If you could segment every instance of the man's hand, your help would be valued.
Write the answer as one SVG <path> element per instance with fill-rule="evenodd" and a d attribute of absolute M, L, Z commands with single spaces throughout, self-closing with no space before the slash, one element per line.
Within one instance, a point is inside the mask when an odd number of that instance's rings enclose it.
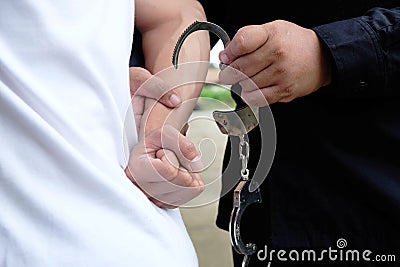
<path fill-rule="evenodd" d="M 132 104 L 137 130 L 139 133 L 140 121 L 144 113 L 145 101 L 146 98 L 151 98 L 156 100 L 166 106 L 170 108 L 174 108 L 180 104 L 181 100 L 176 91 L 169 88 L 164 84 L 162 80 L 154 76 L 147 70 L 143 68 L 137 67 L 132 67 L 129 69 L 130 81 L 130 89 L 132 100 Z M 141 87 L 145 82 L 152 83 L 145 86 Z"/>
<path fill-rule="evenodd" d="M 171 208 L 184 204 L 199 194 L 205 186 L 198 173 L 187 172 L 202 163 L 196 158 L 197 154 L 192 143 L 179 133 L 189 118 L 195 104 L 192 100 L 200 95 L 202 84 L 197 83 L 188 85 L 178 84 L 176 90 L 184 103 L 175 108 L 167 107 L 165 103 L 146 97 L 144 109 L 138 131 L 139 141 L 131 153 L 128 175 L 132 173 L 130 177 L 149 197 L 158 206 Z M 171 67 L 171 57 L 176 41 L 185 29 L 196 20 L 206 20 L 205 14 L 200 3 L 195 0 L 176 0 L 172 2 L 160 0 L 136 0 L 135 5 L 135 26 L 142 36 L 143 53 L 145 61 L 145 68 L 153 74 L 157 74 Z M 198 32 L 186 41 L 180 63 L 189 62 L 208 61 L 210 48 L 209 36 L 208 32 Z M 205 80 L 207 69 L 202 69 L 195 73 L 198 78 L 189 81 L 201 81 Z M 174 70 L 175 75 L 182 72 Z M 168 140 L 169 135 L 174 137 Z M 197 76 L 205 77 L 201 79 Z M 140 116 L 140 112 L 135 113 Z M 163 132 L 161 135 L 160 128 Z"/>
<path fill-rule="evenodd" d="M 219 76 L 222 83 L 231 84 L 239 82 L 242 87 L 242 98 L 250 105 L 262 106 L 266 104 L 260 97 L 260 90 L 268 103 L 283 102 L 288 102 L 298 97 L 305 96 L 330 83 L 331 79 L 330 65 L 320 42 L 315 32 L 286 21 L 279 20 L 261 25 L 252 25 L 241 28 L 223 51 L 219 55 L 221 62 L 230 66 L 222 71 Z M 251 80 L 244 78 L 248 76 Z M 237 70 L 242 73 L 237 74 Z"/>
<path fill-rule="evenodd" d="M 174 128 L 166 124 L 162 129 L 162 131 L 158 129 L 150 132 L 134 148 L 131 154 L 128 166 L 125 171 L 130 180 L 135 184 L 147 195 L 150 200 L 158 206 L 164 208 L 175 208 L 189 201 L 199 195 L 204 189 L 204 183 L 200 176 L 197 172 L 201 171 L 203 166 L 197 151 L 191 142 Z"/>

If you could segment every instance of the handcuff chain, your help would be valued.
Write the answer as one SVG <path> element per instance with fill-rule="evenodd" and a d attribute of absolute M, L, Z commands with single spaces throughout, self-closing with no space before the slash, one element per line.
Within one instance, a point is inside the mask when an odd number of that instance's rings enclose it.
<path fill-rule="evenodd" d="M 239 158 L 241 161 L 242 168 L 241 169 L 241 176 L 242 180 L 247 181 L 249 178 L 249 171 L 247 167 L 249 158 L 249 152 L 250 148 L 249 143 L 245 140 L 244 135 L 240 135 L 239 150 Z"/>

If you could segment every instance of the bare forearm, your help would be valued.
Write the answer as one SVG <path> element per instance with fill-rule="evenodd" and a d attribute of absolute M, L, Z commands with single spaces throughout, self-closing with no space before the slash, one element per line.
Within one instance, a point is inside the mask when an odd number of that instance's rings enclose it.
<path fill-rule="evenodd" d="M 151 110 L 146 122 L 146 130 L 151 130 L 160 127 L 164 122 L 172 125 L 178 129 L 180 129 L 189 117 L 194 107 L 197 98 L 200 94 L 203 85 L 201 83 L 185 85 L 180 86 L 176 84 L 182 76 L 188 74 L 183 74 L 174 81 L 172 83 L 179 86 L 176 89 L 183 103 L 177 109 L 173 110 L 174 114 L 170 116 L 172 110 L 157 102 L 154 104 L 154 100 L 148 99 L 146 102 L 146 108 Z M 208 40 L 208 36 L 204 36 L 204 33 L 200 33 L 201 36 L 194 36 L 194 38 L 188 39 L 180 54 L 181 63 L 183 62 L 208 61 L 209 51 Z M 172 67 L 171 58 L 174 45 L 180 36 L 176 35 L 172 43 L 163 47 L 161 52 L 158 53 L 154 59 L 154 64 L 149 64 L 148 68 L 155 74 L 156 73 L 164 68 L 169 68 L 164 72 L 169 73 L 173 76 L 172 72 L 179 72 L 181 69 L 176 70 Z M 205 64 L 200 64 L 195 67 L 203 67 L 203 69 L 199 72 L 190 74 L 193 82 L 203 80 L 205 80 L 207 69 L 204 68 Z M 167 67 L 163 65 L 167 63 Z M 188 76 L 186 80 L 190 80 Z M 183 32 L 184 29 L 178 32 Z"/>
<path fill-rule="evenodd" d="M 164 20 L 155 27 L 139 25 L 142 29 L 143 44 L 146 68 L 154 74 L 163 72 L 174 86 L 179 86 L 174 89 L 178 92 L 183 104 L 174 110 L 173 116 L 169 116 L 172 110 L 150 99 L 146 99 L 146 112 L 141 124 L 141 129 L 151 130 L 159 127 L 164 123 L 168 123 L 179 129 L 186 122 L 192 111 L 196 101 L 186 101 L 192 99 L 196 99 L 200 94 L 203 85 L 200 83 L 181 86 L 177 84 L 182 76 L 180 68 L 174 69 L 171 62 L 173 50 L 178 39 L 182 32 L 192 23 L 196 20 L 206 20 L 203 10 L 197 1 L 186 0 L 178 2 L 184 7 L 177 7 L 173 17 Z M 208 62 L 210 49 L 208 32 L 197 32 L 188 38 L 181 50 L 179 58 L 179 63 L 190 62 Z M 204 80 L 207 72 L 206 64 L 199 64 L 200 69 L 195 69 L 193 74 L 193 81 L 197 81 Z M 174 75 L 176 75 L 176 80 L 172 80 Z"/>

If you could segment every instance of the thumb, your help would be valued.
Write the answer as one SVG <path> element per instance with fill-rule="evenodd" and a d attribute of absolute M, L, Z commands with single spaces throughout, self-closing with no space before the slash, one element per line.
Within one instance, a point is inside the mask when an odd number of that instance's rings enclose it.
<path fill-rule="evenodd" d="M 156 76 L 151 74 L 148 70 L 140 67 L 130 67 L 129 71 L 130 87 L 131 97 L 140 96 L 154 99 L 166 106 L 172 108 L 176 107 L 182 102 L 180 98 L 175 90 L 169 88 L 165 82 L 160 78 Z"/>

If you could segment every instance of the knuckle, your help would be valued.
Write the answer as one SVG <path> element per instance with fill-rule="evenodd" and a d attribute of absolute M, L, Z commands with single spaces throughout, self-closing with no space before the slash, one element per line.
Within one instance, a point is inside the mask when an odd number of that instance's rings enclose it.
<path fill-rule="evenodd" d="M 286 73 L 287 71 L 288 70 L 284 67 L 282 66 L 278 66 L 280 67 L 277 67 L 275 71 L 277 75 L 281 75 Z"/>
<path fill-rule="evenodd" d="M 264 66 L 265 62 L 268 57 L 267 50 L 260 48 L 257 56 L 252 58 L 252 59 L 248 61 L 250 62 L 246 62 L 248 66 L 254 65 L 259 66 Z"/>
<path fill-rule="evenodd" d="M 243 77 L 242 69 L 241 65 L 236 62 L 234 62 L 230 65 L 229 72 L 229 78 L 235 81 L 240 80 L 241 80 L 241 77 Z"/>
<path fill-rule="evenodd" d="M 191 187 L 192 179 L 192 178 L 189 174 L 185 172 L 181 172 L 173 181 L 174 184 L 179 186 L 184 188 L 179 189 L 181 190 L 184 190 Z"/>
<path fill-rule="evenodd" d="M 183 186 L 190 189 L 195 188 L 193 185 L 193 179 L 189 174 L 188 177 L 185 177 Z"/>
<path fill-rule="evenodd" d="M 239 29 L 237 33 L 236 43 L 235 49 L 236 47 L 236 52 L 239 54 L 241 54 L 247 51 L 247 41 L 246 43 L 247 37 L 247 27 L 246 27 Z"/>
<path fill-rule="evenodd" d="M 286 52 L 285 50 L 281 48 L 276 48 L 278 49 L 275 49 L 272 53 L 275 59 L 278 60 L 279 60 L 285 57 L 286 56 Z"/>
<path fill-rule="evenodd" d="M 281 92 L 281 97 L 280 102 L 289 102 L 293 100 L 294 98 L 295 87 L 293 85 L 289 85 L 289 86 L 284 87 L 282 91 Z"/>
<path fill-rule="evenodd" d="M 180 146 L 180 150 L 183 155 L 187 158 L 190 159 L 194 158 L 197 154 L 197 152 L 196 148 L 194 144 L 190 142 L 182 142 Z"/>
<path fill-rule="evenodd" d="M 242 95 L 241 95 L 245 102 L 250 105 L 256 105 L 257 103 L 257 97 L 256 99 L 255 94 L 246 92 L 242 92 Z"/>
<path fill-rule="evenodd" d="M 196 187 L 199 193 L 199 194 L 205 191 L 205 186 L 204 181 L 203 183 L 202 181 L 198 183 L 200 184 Z"/>
<path fill-rule="evenodd" d="M 232 75 L 238 75 L 238 72 L 242 71 L 241 70 L 241 66 L 237 63 L 239 62 L 234 62 L 230 64 L 230 69 L 229 67 L 230 71 L 231 69 Z"/>
<path fill-rule="evenodd" d="M 162 177 L 168 181 L 171 181 L 175 179 L 178 175 L 178 169 L 171 165 L 170 165 L 166 167 L 165 171 L 162 176 Z"/>
<path fill-rule="evenodd" d="M 255 91 L 259 89 L 259 86 L 253 80 L 249 78 L 249 79 L 244 80 L 239 83 L 240 84 L 242 88 L 242 92 L 250 92 L 257 93 L 253 91 Z M 259 95 L 263 94 L 260 91 Z"/>
<path fill-rule="evenodd" d="M 293 87 L 291 86 L 289 86 L 285 88 L 284 91 L 285 95 L 288 96 L 292 95 L 293 93 Z"/>

